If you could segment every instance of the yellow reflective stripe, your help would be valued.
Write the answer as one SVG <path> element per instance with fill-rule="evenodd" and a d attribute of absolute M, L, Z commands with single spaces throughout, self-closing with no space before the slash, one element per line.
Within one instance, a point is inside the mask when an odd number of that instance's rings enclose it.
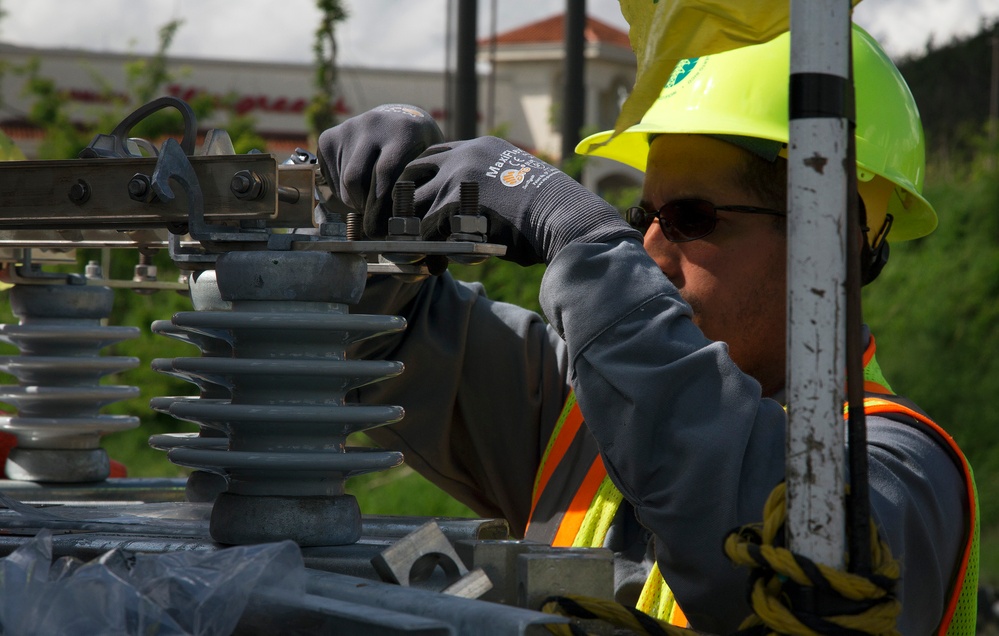
<path fill-rule="evenodd" d="M 966 541 L 957 575 L 961 580 L 960 588 L 954 587 L 950 592 L 942 621 L 936 633 L 951 636 L 972 636 L 975 632 L 977 613 L 977 594 L 979 569 L 980 513 L 977 486 L 972 468 L 966 457 L 951 436 L 942 428 L 926 416 L 905 406 L 886 399 L 869 397 L 864 400 L 865 413 L 874 414 L 899 414 L 906 415 L 935 431 L 939 439 L 953 451 L 953 456 L 961 459 L 965 472 L 965 482 L 966 494 L 972 508 L 970 512 L 971 520 L 970 535 Z"/>
<path fill-rule="evenodd" d="M 977 486 L 971 465 L 965 456 L 964 461 L 974 494 L 974 523 L 972 541 L 969 552 L 961 590 L 946 632 L 946 636 L 972 636 L 976 635 L 978 593 L 980 538 L 980 510 Z"/>
<path fill-rule="evenodd" d="M 870 382 L 884 388 L 889 393 L 893 395 L 895 393 L 890 386 L 885 378 L 881 369 L 876 360 L 876 354 L 872 353 L 868 362 L 864 367 L 863 372 L 865 383 Z M 873 337 L 872 339 L 872 347 L 873 345 Z"/>
<path fill-rule="evenodd" d="M 602 481 L 584 517 L 579 530 L 572 543 L 572 547 L 602 547 L 612 522 L 623 499 L 623 494 L 614 486 L 609 477 L 605 476 Z"/>
<path fill-rule="evenodd" d="M 688 624 L 685 616 L 677 603 L 674 595 L 661 574 L 656 562 L 646 581 L 636 605 L 637 609 L 657 619 L 667 621 L 669 624 L 685 628 Z"/>

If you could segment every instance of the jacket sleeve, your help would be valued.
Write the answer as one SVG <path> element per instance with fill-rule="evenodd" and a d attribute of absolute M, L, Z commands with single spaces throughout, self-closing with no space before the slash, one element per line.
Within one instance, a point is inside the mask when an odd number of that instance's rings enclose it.
<path fill-rule="evenodd" d="M 735 367 L 724 343 L 707 340 L 691 320 L 691 309 L 636 241 L 626 239 L 607 244 L 571 244 L 550 263 L 542 284 L 541 300 L 547 316 L 568 345 L 570 378 L 586 422 L 597 441 L 610 476 L 655 537 L 657 562 L 694 628 L 719 633 L 733 632 L 749 613 L 745 588 L 747 572 L 733 567 L 720 548 L 727 531 L 761 519 L 766 496 L 784 477 L 786 415 L 779 403 L 762 397 L 758 383 Z M 902 633 L 922 633 L 940 618 L 944 602 L 943 591 L 960 546 L 961 491 L 960 474 L 931 439 L 907 427 L 875 418 L 869 434 L 873 512 L 895 555 L 904 562 Z"/>
<path fill-rule="evenodd" d="M 486 298 L 481 285 L 459 283 L 446 273 L 413 285 L 386 276 L 371 279 L 361 303 L 351 309 L 352 313 L 393 314 L 407 318 L 407 328 L 403 333 L 374 338 L 352 349 L 351 357 L 398 360 L 406 365 L 402 376 L 357 389 L 355 398 L 363 403 L 401 405 L 406 415 L 400 423 L 367 431 L 380 446 L 403 451 L 406 463 L 480 515 L 507 519 L 515 536 L 522 536 L 527 522 L 536 469 L 567 394 L 565 345 L 537 313 Z"/>

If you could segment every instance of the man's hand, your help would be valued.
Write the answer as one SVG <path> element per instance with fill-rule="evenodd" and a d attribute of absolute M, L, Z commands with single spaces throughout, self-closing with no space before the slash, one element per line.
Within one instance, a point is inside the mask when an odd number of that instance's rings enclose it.
<path fill-rule="evenodd" d="M 503 140 L 491 136 L 433 146 L 407 166 L 399 179 L 416 182 L 416 214 L 422 218 L 421 233 L 424 239 L 432 240 L 445 238 L 451 233 L 450 218 L 460 207 L 459 189 L 462 182 L 471 181 L 478 183 L 480 211 L 488 220 L 487 242 L 507 245 L 508 251 L 503 258 L 525 265 L 551 261 L 562 248 L 573 242 L 600 242 L 627 236 L 642 240 L 641 234 L 626 223 L 615 208 L 557 169 Z"/>
<path fill-rule="evenodd" d="M 388 219 L 392 214 L 392 189 L 406 165 L 429 147 L 443 141 L 443 135 L 433 118 L 419 107 L 397 104 L 378 106 L 323 132 L 318 141 L 318 160 L 320 168 L 330 187 L 333 195 L 350 208 L 363 214 L 363 229 L 368 238 L 381 239 L 387 234 Z"/>

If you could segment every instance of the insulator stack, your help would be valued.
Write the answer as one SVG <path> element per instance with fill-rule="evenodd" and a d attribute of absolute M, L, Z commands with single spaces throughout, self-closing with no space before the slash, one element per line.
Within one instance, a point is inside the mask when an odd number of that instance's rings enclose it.
<path fill-rule="evenodd" d="M 109 404 L 138 396 L 137 387 L 100 385 L 101 377 L 138 366 L 138 358 L 100 355 L 100 350 L 121 341 L 138 337 L 139 328 L 103 325 L 101 321 L 111 314 L 114 292 L 109 287 L 66 284 L 54 285 L 17 285 L 8 292 L 12 311 L 20 323 L 0 325 L 0 339 L 19 348 L 21 355 L 0 357 L 0 368 L 18 379 L 19 385 L 0 386 L 0 402 L 18 407 L 17 414 L 0 416 L 0 429 L 13 434 L 18 442 L 6 461 L 5 474 L 10 479 L 43 482 L 90 482 L 105 480 L 110 474 L 110 459 L 99 444 L 102 435 L 139 426 L 138 417 L 100 414 L 101 409 Z"/>
<path fill-rule="evenodd" d="M 179 464 L 224 475 L 229 486 L 215 499 L 209 527 L 213 539 L 222 543 L 242 544 L 291 539 L 304 546 L 339 545 L 355 542 L 360 536 L 360 513 L 355 499 L 343 490 L 348 476 L 394 467 L 402 462 L 401 453 L 345 446 L 348 434 L 401 420 L 402 407 L 346 405 L 347 391 L 400 374 L 403 364 L 389 361 L 347 360 L 346 349 L 352 342 L 405 329 L 405 320 L 394 316 L 349 315 L 348 307 L 359 300 L 366 282 L 366 264 L 360 255 L 302 251 L 280 252 L 248 251 L 220 255 L 215 270 L 222 300 L 232 303 L 230 310 L 181 312 L 172 318 L 174 328 L 225 344 L 200 344 L 207 356 L 154 361 L 155 369 L 182 377 L 206 390 L 224 386 L 230 396 L 176 398 L 165 408 L 173 416 L 224 432 L 229 441 L 226 449 L 180 445 L 167 451 L 170 460 Z M 224 345 L 232 348 L 230 356 L 212 354 Z"/>
<path fill-rule="evenodd" d="M 198 347 L 203 357 L 232 357 L 232 346 L 227 332 L 217 330 L 209 333 L 179 327 L 169 320 L 157 320 L 152 323 L 151 331 L 156 334 L 186 342 Z M 207 448 L 215 450 L 224 450 L 228 448 L 228 437 L 222 430 L 200 424 L 198 433 L 180 433 L 153 435 L 148 442 L 152 447 L 167 452 L 172 448 L 181 447 Z M 231 304 L 222 300 L 217 284 L 215 270 L 208 270 L 190 278 L 192 303 L 196 311 L 225 311 L 231 309 Z M 227 488 L 223 474 L 196 469 L 188 477 L 185 492 L 186 500 L 193 502 L 211 502 Z M 154 397 L 149 404 L 156 411 L 170 414 L 170 407 L 174 402 L 192 399 L 227 399 L 231 397 L 228 387 L 198 378 L 199 395 L 190 397 Z M 153 368 L 164 373 L 171 373 L 170 360 L 154 361 Z"/>

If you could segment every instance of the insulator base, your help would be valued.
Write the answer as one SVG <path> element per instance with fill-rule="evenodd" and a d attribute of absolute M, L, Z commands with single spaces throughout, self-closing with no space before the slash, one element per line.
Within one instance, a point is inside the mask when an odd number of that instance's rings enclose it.
<path fill-rule="evenodd" d="M 15 447 L 11 451 L 6 463 L 5 472 L 7 477 L 14 480 L 43 482 L 80 483 L 103 481 L 110 474 L 110 460 L 105 450 L 101 448 L 93 449 L 39 449 Z"/>
<path fill-rule="evenodd" d="M 354 544 L 361 537 L 361 514 L 356 499 L 351 495 L 312 497 L 270 496 L 248 496 L 225 492 L 216 497 L 210 520 L 210 534 L 218 543 L 240 545 L 278 541 L 288 539 L 303 547 Z"/>

